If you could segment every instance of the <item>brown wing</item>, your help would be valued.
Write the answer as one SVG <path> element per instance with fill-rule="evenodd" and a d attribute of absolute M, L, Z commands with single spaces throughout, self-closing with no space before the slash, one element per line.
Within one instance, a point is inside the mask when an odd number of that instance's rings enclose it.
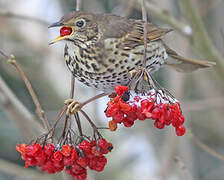
<path fill-rule="evenodd" d="M 141 42 L 143 43 L 144 41 L 144 21 L 136 20 L 131 20 L 134 21 L 132 29 L 129 30 L 128 34 L 125 35 L 127 36 L 124 36 L 124 39 L 128 41 L 131 40 Z M 148 41 L 154 41 L 160 39 L 167 33 L 171 31 L 171 29 L 164 29 L 160 28 L 149 22 L 147 24 L 147 35 Z"/>
<path fill-rule="evenodd" d="M 143 44 L 144 42 L 144 21 L 139 20 L 129 19 L 109 14 L 108 14 L 106 15 L 105 15 L 103 21 L 101 18 L 101 22 L 104 22 L 101 26 L 103 30 L 103 34 L 102 39 L 113 38 L 121 38 L 123 43 L 131 44 L 134 45 L 138 44 Z M 160 39 L 161 39 L 162 36 L 171 31 L 171 29 L 165 29 L 159 28 L 153 24 L 151 23 L 147 23 L 147 35 L 148 41 L 154 41 Z"/>

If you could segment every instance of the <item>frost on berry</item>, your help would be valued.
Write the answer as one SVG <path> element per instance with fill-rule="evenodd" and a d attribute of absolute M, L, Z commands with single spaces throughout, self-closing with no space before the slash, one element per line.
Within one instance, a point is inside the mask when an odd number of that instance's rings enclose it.
<path fill-rule="evenodd" d="M 105 140 L 104 138 L 100 138 L 97 140 L 83 140 L 78 144 L 71 145 L 69 144 L 65 144 L 63 145 L 47 143 L 43 145 L 34 142 L 29 145 L 23 144 L 16 144 L 16 150 L 20 153 L 22 158 L 25 162 L 25 167 L 34 166 L 39 166 L 40 170 L 47 173 L 52 174 L 65 170 L 69 174 L 76 180 L 85 180 L 87 176 L 87 168 L 94 170 L 99 172 L 103 170 L 107 162 L 105 155 L 113 149 L 113 145 Z"/>
<path fill-rule="evenodd" d="M 152 88 L 147 92 L 141 93 L 137 93 L 132 90 L 128 90 L 128 86 L 119 86 L 121 85 L 115 87 L 115 91 L 117 95 L 112 97 L 110 101 L 108 102 L 108 106 L 105 112 L 107 117 L 112 117 L 112 119 L 109 123 L 109 129 L 114 132 L 117 128 L 117 124 L 122 124 L 126 127 L 132 127 L 137 119 L 143 121 L 147 119 L 151 119 L 154 120 L 154 126 L 159 129 L 163 129 L 166 126 L 173 125 L 171 126 L 175 127 L 177 136 L 180 136 L 184 135 L 186 130 L 184 126 L 184 117 L 181 110 L 179 102 L 168 93 L 160 89 L 158 90 Z"/>

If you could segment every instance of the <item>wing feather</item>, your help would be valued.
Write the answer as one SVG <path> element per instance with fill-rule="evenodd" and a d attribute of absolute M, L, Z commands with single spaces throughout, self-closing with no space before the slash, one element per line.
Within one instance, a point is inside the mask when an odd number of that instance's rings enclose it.
<path fill-rule="evenodd" d="M 129 19 L 122 17 L 109 14 L 108 14 L 102 18 L 104 18 L 103 22 L 107 24 L 102 25 L 103 33 L 102 31 L 103 36 L 102 39 L 113 38 L 121 38 L 122 42 L 130 44 L 130 43 L 135 44 L 143 44 L 144 42 L 144 21 L 140 20 Z M 147 35 L 148 41 L 155 41 L 162 38 L 165 34 L 173 30 L 169 29 L 166 29 L 160 28 L 153 24 L 149 22 L 147 24 Z"/>

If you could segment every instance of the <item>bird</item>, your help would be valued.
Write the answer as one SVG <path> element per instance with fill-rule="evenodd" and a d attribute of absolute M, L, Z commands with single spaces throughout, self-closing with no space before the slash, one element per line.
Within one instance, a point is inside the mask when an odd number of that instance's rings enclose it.
<path fill-rule="evenodd" d="M 59 41 L 65 41 L 64 56 L 68 68 L 77 79 L 86 85 L 97 89 L 104 92 L 113 92 L 115 85 L 127 85 L 130 81 L 130 73 L 138 68 L 142 67 L 144 54 L 144 24 L 146 23 L 147 38 L 146 59 L 146 69 L 151 73 L 152 73 L 158 70 L 163 66 L 169 66 L 181 72 L 191 72 L 197 69 L 210 67 L 216 64 L 215 62 L 209 61 L 204 61 L 186 58 L 183 57 L 167 46 L 163 40 L 163 37 L 172 30 L 171 29 L 161 28 L 150 22 L 145 22 L 142 20 L 131 19 L 111 14 L 99 14 L 83 11 L 73 11 L 63 16 L 58 22 L 56 22 L 49 26 L 49 28 L 60 27 L 60 35 L 49 43 L 53 44 Z"/>

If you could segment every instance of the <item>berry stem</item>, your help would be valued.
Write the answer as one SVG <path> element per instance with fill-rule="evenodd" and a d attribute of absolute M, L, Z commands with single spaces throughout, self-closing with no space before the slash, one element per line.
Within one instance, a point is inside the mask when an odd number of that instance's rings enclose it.
<path fill-rule="evenodd" d="M 80 118 L 78 112 L 77 112 L 74 114 L 77 125 L 78 126 L 79 134 L 81 137 L 83 136 L 81 124 Z"/>
<path fill-rule="evenodd" d="M 96 100 L 100 98 L 108 95 L 107 93 L 102 93 L 100 94 L 99 94 L 91 98 L 80 104 L 81 108 L 82 107 L 87 104 Z"/>
<path fill-rule="evenodd" d="M 97 126 L 96 128 L 96 126 L 89 117 L 84 111 L 80 109 L 80 111 L 90 124 L 94 131 L 94 136 L 96 132 L 98 136 L 101 137 L 103 136 L 99 133 Z"/>
<path fill-rule="evenodd" d="M 79 131 L 79 135 L 82 137 L 83 136 L 81 124 L 80 118 L 78 113 L 77 111 L 74 115 L 78 128 Z M 71 83 L 71 87 L 70 98 L 72 99 L 74 96 L 75 80 L 75 78 L 73 74 L 72 76 Z M 76 1 L 77 5 L 76 3 L 76 8 L 80 9 L 79 8 L 79 1 Z M 86 104 L 81 104 L 81 106 L 83 106 Z M 71 126 L 71 123 L 70 124 Z"/>
<path fill-rule="evenodd" d="M 142 66 L 145 70 L 146 66 L 146 60 L 147 44 L 147 15 L 145 7 L 145 0 L 142 0 L 142 18 L 144 22 L 143 29 L 144 27 L 144 55 L 142 61 Z"/>

